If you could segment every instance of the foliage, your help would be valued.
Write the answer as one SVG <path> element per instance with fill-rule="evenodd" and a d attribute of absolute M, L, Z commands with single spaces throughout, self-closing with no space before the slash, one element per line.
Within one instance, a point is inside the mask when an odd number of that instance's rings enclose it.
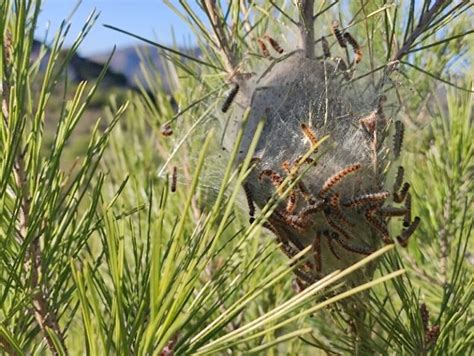
<path fill-rule="evenodd" d="M 363 38 L 370 64 L 360 76 L 382 75 L 389 62 L 400 61 L 394 86 L 401 100 L 399 114 L 411 125 L 404 160 L 414 186 L 414 209 L 424 222 L 407 250 L 389 245 L 344 271 L 337 271 L 296 294 L 291 277 L 306 249 L 290 260 L 283 257 L 271 235 L 262 227 L 280 199 L 276 195 L 249 226 L 240 187 L 251 166 L 251 157 L 263 125 L 258 126 L 249 152 L 242 162 L 236 160 L 246 123 L 245 115 L 231 150 L 222 150 L 222 118 L 217 113 L 225 83 L 243 56 L 249 68 L 261 66 L 255 43 L 246 41 L 268 32 L 281 33 L 283 46 L 290 42 L 299 9 L 288 2 L 237 1 L 226 5 L 212 1 L 200 1 L 201 15 L 194 12 L 187 1 L 180 1 L 181 10 L 175 9 L 197 33 L 202 55 L 198 58 L 155 43 L 169 60 L 168 67 L 173 100 L 161 90 L 161 78 L 151 69 L 145 76 L 155 97 L 130 93 L 128 103 L 112 95 L 105 124 L 97 122 L 86 150 L 67 172 L 61 164 L 87 107 L 91 103 L 101 77 L 94 84 L 80 83 L 73 93 L 58 79 L 97 16 L 94 12 L 65 56 L 61 48 L 70 25 L 64 23 L 52 47 L 46 72 L 39 73 L 38 62 L 30 63 L 30 54 L 40 1 L 8 0 L 0 4 L 2 118 L 0 148 L 0 348 L 8 353 L 167 354 L 264 353 L 281 354 L 329 353 L 470 354 L 474 335 L 472 324 L 473 281 L 469 253 L 472 249 L 473 194 L 470 184 L 474 170 L 471 83 L 457 78 L 472 74 L 472 58 L 462 55 L 470 50 L 468 20 L 471 9 L 468 2 L 444 2 L 429 22 L 426 15 L 439 1 L 391 3 L 385 2 L 323 4 L 314 17 L 315 24 L 338 16 Z M 52 144 L 45 141 L 45 117 L 57 88 L 65 88 Z M 381 262 L 372 281 L 344 290 L 345 277 L 376 258 Z M 365 303 L 363 322 L 353 326 L 340 309 L 340 303 Z M 173 166 L 178 168 L 176 192 L 171 191 Z M 447 96 L 433 77 L 449 82 Z M 223 28 L 232 46 L 218 41 Z M 163 125 L 175 131 L 169 138 L 162 135 Z M 449 80 L 446 69 L 459 62 Z M 432 97 L 441 98 L 435 106 Z M 353 335 L 366 335 L 362 341 Z"/>

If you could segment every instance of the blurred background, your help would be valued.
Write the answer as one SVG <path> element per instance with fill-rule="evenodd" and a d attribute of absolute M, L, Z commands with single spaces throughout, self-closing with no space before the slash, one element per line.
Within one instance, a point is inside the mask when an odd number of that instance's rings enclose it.
<path fill-rule="evenodd" d="M 94 9 L 100 13 L 99 19 L 79 49 L 77 58 L 71 64 L 70 73 L 75 80 L 92 80 L 102 64 L 106 61 L 115 45 L 116 51 L 111 63 L 110 69 L 109 82 L 115 82 L 118 86 L 135 88 L 143 82 L 140 72 L 140 53 L 145 54 L 158 69 L 162 69 L 162 65 L 158 51 L 129 36 L 117 32 L 102 26 L 106 24 L 111 25 L 163 44 L 180 48 L 192 50 L 195 45 L 195 37 L 188 27 L 183 24 L 178 16 L 161 0 L 44 0 L 41 13 L 39 17 L 36 39 L 38 47 L 43 44 L 47 47 L 53 40 L 55 34 L 63 21 L 69 19 L 73 19 L 65 47 L 71 46 L 77 34 Z M 177 0 L 170 0 L 171 4 L 179 5 Z"/>
<path fill-rule="evenodd" d="M 149 72 L 155 73 L 154 82 L 159 81 L 161 89 L 169 93 L 169 77 L 166 73 L 166 63 L 160 50 L 134 38 L 105 27 L 106 24 L 183 51 L 196 52 L 196 40 L 192 32 L 163 0 L 43 0 L 37 27 L 32 57 L 43 56 L 42 62 L 45 67 L 49 57 L 49 52 L 57 32 L 64 20 L 71 26 L 62 51 L 66 53 L 73 44 L 77 36 L 81 31 L 86 21 L 95 10 L 100 14 L 94 26 L 70 62 L 67 71 L 70 86 L 66 89 L 72 96 L 78 83 L 84 81 L 95 82 L 115 47 L 115 51 L 101 87 L 88 107 L 77 129 L 75 138 L 68 151 L 66 165 L 85 149 L 87 140 L 97 118 L 104 116 L 104 110 L 108 104 L 110 95 L 116 97 L 118 102 L 124 102 L 129 92 L 147 93 L 150 98 L 157 97 L 150 88 L 150 82 L 146 80 L 144 73 Z M 52 140 L 60 114 L 62 96 L 59 91 L 53 98 L 46 122 L 46 141 Z M 167 2 L 179 8 L 179 0 L 171 0 Z M 194 2 L 191 7 L 198 8 Z M 63 89 L 60 85 L 59 90 Z"/>

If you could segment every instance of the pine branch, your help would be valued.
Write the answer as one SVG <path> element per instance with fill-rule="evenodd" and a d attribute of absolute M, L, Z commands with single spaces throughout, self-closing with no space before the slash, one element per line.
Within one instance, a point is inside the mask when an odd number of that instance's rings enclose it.
<path fill-rule="evenodd" d="M 444 0 L 437 0 L 433 5 L 430 10 L 422 14 L 417 26 L 410 35 L 395 55 L 393 56 L 392 61 L 398 61 L 402 59 L 405 55 L 409 53 L 410 49 L 419 37 L 428 29 L 430 25 L 435 19 L 444 6 L 449 5 L 450 1 Z"/>
<path fill-rule="evenodd" d="M 59 326 L 57 315 L 49 310 L 45 288 L 40 279 L 42 260 L 42 254 L 39 236 L 35 236 L 30 242 L 28 238 L 28 228 L 30 219 L 31 203 L 31 199 L 29 195 L 28 174 L 25 166 L 24 153 L 20 148 L 16 155 L 13 166 L 13 173 L 16 186 L 21 195 L 17 229 L 19 236 L 19 242 L 25 244 L 29 243 L 28 252 L 28 257 L 29 261 L 25 263 L 25 270 L 30 272 L 29 284 L 32 293 L 33 314 L 51 352 L 55 355 L 59 355 L 59 351 L 54 340 L 49 334 L 48 329 L 52 329 L 59 339 L 63 349 L 65 349 L 64 336 Z M 8 70 L 7 75 L 3 81 L 2 90 L 2 110 L 6 130 L 10 125 L 9 118 L 10 120 L 9 106 L 11 89 L 8 80 Z M 10 40 L 5 42 L 4 54 L 11 53 L 12 49 Z M 4 60 L 5 67 L 10 67 L 12 59 L 5 55 Z M 18 146 L 21 147 L 21 140 Z"/>
<path fill-rule="evenodd" d="M 297 5 L 298 7 L 300 18 L 298 26 L 299 30 L 301 46 L 307 58 L 314 58 L 315 54 L 314 26 L 313 14 L 314 6 L 314 0 L 300 0 Z"/>
<path fill-rule="evenodd" d="M 205 10 L 207 16 L 210 22 L 216 39 L 219 46 L 220 47 L 216 49 L 221 53 L 221 56 L 224 62 L 224 66 L 229 76 L 233 76 L 237 70 L 237 55 L 231 47 L 225 25 L 223 22 L 223 18 L 219 15 L 216 0 L 204 0 Z"/>
<path fill-rule="evenodd" d="M 447 268 L 448 252 L 448 226 L 450 225 L 451 211 L 451 204 L 450 199 L 448 196 L 443 208 L 443 217 L 444 223 L 442 228 L 439 234 L 439 243 L 440 247 L 439 249 L 440 257 L 439 255 L 440 261 L 440 271 L 442 279 L 442 285 L 446 288 L 448 281 Z"/>

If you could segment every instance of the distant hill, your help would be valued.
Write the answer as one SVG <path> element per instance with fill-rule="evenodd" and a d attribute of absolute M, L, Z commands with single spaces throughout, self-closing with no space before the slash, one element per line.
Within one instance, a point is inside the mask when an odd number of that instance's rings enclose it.
<path fill-rule="evenodd" d="M 164 91 L 169 91 L 170 87 L 169 79 L 166 73 L 165 65 L 162 57 L 157 48 L 150 46 L 136 46 L 134 47 L 127 47 L 117 49 L 111 61 L 111 69 L 126 76 L 128 81 L 133 85 L 143 84 L 147 88 L 143 73 L 143 67 L 157 71 L 160 73 Z M 91 56 L 92 60 L 103 63 L 108 59 L 109 53 L 101 53 Z"/>
<path fill-rule="evenodd" d="M 99 76 L 103 68 L 103 62 L 97 61 L 75 54 L 71 59 L 67 72 L 70 79 L 76 82 L 83 81 L 93 81 Z M 130 83 L 127 77 L 119 71 L 114 70 L 113 68 L 109 68 L 106 73 L 102 84 L 108 87 L 127 88 L 135 89 L 135 86 Z M 37 59 L 42 53 L 44 51 L 41 67 L 45 68 L 50 57 L 50 52 L 49 48 L 40 42 L 35 40 L 33 44 L 32 53 L 32 60 Z"/>
<path fill-rule="evenodd" d="M 170 83 L 165 62 L 159 50 L 155 47 L 144 45 L 139 46 L 120 48 L 116 50 L 104 79 L 104 84 L 111 87 L 129 88 L 136 91 L 141 84 L 147 89 L 148 86 L 144 77 L 143 72 L 144 68 L 151 69 L 154 73 L 159 72 L 164 91 L 170 91 Z M 109 56 L 110 52 L 106 53 L 98 53 L 86 57 L 76 54 L 71 60 L 68 70 L 69 77 L 74 81 L 81 81 L 86 80 L 91 81 L 97 78 Z M 43 61 L 42 66 L 46 66 L 49 56 L 49 49 L 40 42 L 35 40 L 32 54 L 33 58 L 37 58 L 40 54 L 42 47 L 46 52 Z M 198 48 L 184 50 L 194 56 L 199 56 L 200 50 Z"/>

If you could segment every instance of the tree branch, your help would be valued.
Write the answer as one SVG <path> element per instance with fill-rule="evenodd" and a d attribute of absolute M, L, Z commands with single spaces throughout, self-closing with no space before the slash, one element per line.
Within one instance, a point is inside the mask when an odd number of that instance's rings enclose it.
<path fill-rule="evenodd" d="M 219 46 L 218 50 L 221 54 L 224 61 L 224 66 L 228 73 L 231 77 L 236 72 L 237 64 L 236 54 L 232 49 L 230 45 L 229 40 L 225 31 L 224 25 L 218 13 L 216 2 L 216 0 L 204 0 L 205 10 L 206 8 L 206 13 L 209 19 L 216 39 Z"/>
<path fill-rule="evenodd" d="M 433 5 L 430 10 L 422 14 L 418 24 L 411 34 L 402 46 L 392 59 L 392 61 L 397 61 L 402 59 L 409 51 L 412 45 L 414 44 L 418 37 L 424 33 L 432 22 L 435 19 L 439 12 L 446 3 L 450 2 L 446 0 L 437 0 Z"/>
<path fill-rule="evenodd" d="M 33 314 L 51 352 L 55 355 L 59 355 L 59 350 L 57 349 L 53 339 L 48 334 L 48 328 L 55 332 L 64 348 L 64 337 L 60 329 L 57 316 L 48 310 L 48 305 L 46 296 L 44 293 L 44 285 L 40 282 L 41 266 L 41 260 L 42 254 L 39 235 L 31 241 L 28 250 L 28 257 L 29 261 L 25 263 L 25 270 L 30 272 L 29 284 L 32 294 Z M 28 243 L 27 238 L 31 207 L 31 200 L 29 196 L 28 179 L 24 159 L 24 154 L 21 149 L 21 143 L 20 148 L 14 160 L 13 167 L 13 174 L 16 187 L 21 195 L 21 200 L 18 219 L 18 225 L 17 229 L 20 243 Z M 6 73 L 1 90 L 2 98 L 2 112 L 6 130 L 10 124 L 10 118 L 9 107 L 10 97 L 9 70 L 5 70 Z M 8 55 L 11 51 L 11 39 L 5 41 L 4 60 L 5 69 L 8 68 L 12 62 Z M 21 140 L 20 136 L 17 140 Z"/>
<path fill-rule="evenodd" d="M 299 26 L 301 47 L 305 54 L 306 58 L 314 58 L 315 54 L 314 27 L 313 14 L 314 4 L 314 0 L 299 0 L 297 4 L 299 11 L 300 18 L 298 28 Z"/>

